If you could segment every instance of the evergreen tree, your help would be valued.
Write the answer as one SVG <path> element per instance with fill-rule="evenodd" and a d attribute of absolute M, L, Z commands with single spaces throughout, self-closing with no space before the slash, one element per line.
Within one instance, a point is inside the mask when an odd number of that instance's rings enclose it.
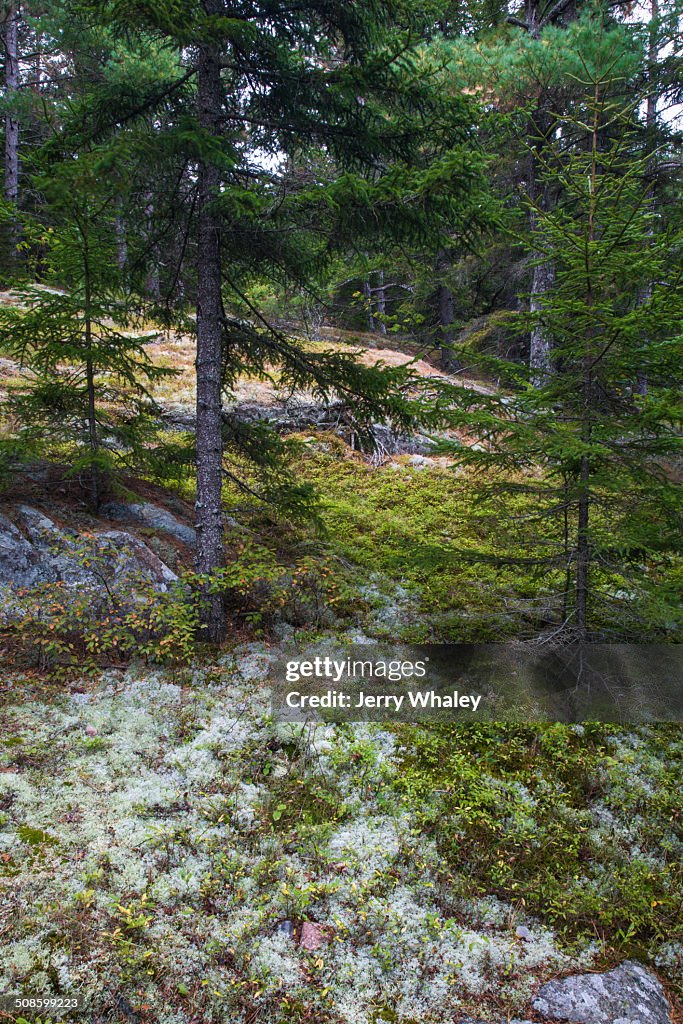
<path fill-rule="evenodd" d="M 0 309 L 0 343 L 28 373 L 29 383 L 12 388 L 9 411 L 23 424 L 16 439 L 7 446 L 25 456 L 51 457 L 64 464 L 82 481 L 91 510 L 97 512 L 108 477 L 117 469 L 139 467 L 155 432 L 155 417 L 159 413 L 144 384 L 172 371 L 153 365 L 143 346 L 150 339 L 138 330 L 145 313 L 133 296 L 124 292 L 116 252 L 116 199 L 121 182 L 113 191 L 103 187 L 102 175 L 107 166 L 107 153 L 80 153 L 77 161 L 50 168 L 49 174 L 33 179 L 43 194 L 50 213 L 48 225 L 34 225 L 34 242 L 40 242 L 42 284 L 22 287 L 18 292 L 18 305 Z"/>
<path fill-rule="evenodd" d="M 514 484 L 537 496 L 539 543 L 551 549 L 537 559 L 544 572 L 563 571 L 563 615 L 555 630 L 581 640 L 597 635 L 610 639 L 665 635 L 676 619 L 676 606 L 663 589 L 658 599 L 659 568 L 670 550 L 680 549 L 676 490 L 666 473 L 668 461 L 680 454 L 680 392 L 683 236 L 678 225 L 653 233 L 648 175 L 650 160 L 638 147 L 640 101 L 624 103 L 621 75 L 629 64 L 627 39 L 620 30 L 606 30 L 600 17 L 592 20 L 592 47 L 579 57 L 584 99 L 564 116 L 546 172 L 561 179 L 561 199 L 551 211 L 537 205 L 537 215 L 556 262 L 556 276 L 544 306 L 521 318 L 523 326 L 540 326 L 552 340 L 557 372 L 537 388 L 526 383 L 518 367 L 495 360 L 489 364 L 514 391 L 484 398 L 463 390 L 448 390 L 447 399 L 460 407 L 453 420 L 461 425 L 486 424 L 487 445 L 459 455 L 477 464 L 530 471 L 542 466 L 543 478 Z M 640 393 L 638 382 L 643 374 L 648 380 L 647 394 Z"/>
<path fill-rule="evenodd" d="M 413 4 L 382 0 L 370 4 L 311 2 L 292 8 L 270 3 L 229 6 L 218 0 L 188 3 L 181 11 L 174 5 L 118 2 L 90 7 L 99 19 L 105 13 L 120 31 L 165 40 L 169 50 L 179 56 L 176 84 L 185 101 L 156 138 L 160 149 L 187 162 L 194 185 L 189 230 L 194 249 L 197 350 L 197 569 L 208 576 L 221 566 L 223 555 L 223 513 L 221 499 L 224 445 L 223 399 L 240 371 L 258 373 L 275 366 L 283 385 L 310 388 L 323 398 L 336 393 L 354 399 L 359 418 L 391 416 L 406 423 L 408 407 L 397 386 L 405 375 L 362 365 L 343 353 L 310 353 L 269 326 L 256 308 L 249 308 L 248 284 L 263 277 L 291 286 L 308 286 L 335 254 L 365 236 L 426 234 L 428 222 L 448 212 L 453 224 L 479 170 L 476 157 L 465 160 L 463 141 L 471 126 L 471 105 L 461 96 L 444 101 L 433 88 L 433 67 L 420 64 L 415 49 L 422 23 Z M 324 151 L 338 170 L 333 180 L 308 183 L 291 194 L 272 164 L 312 147 Z M 221 594 L 209 593 L 204 607 L 208 639 L 219 640 L 225 628 Z M 156 109 L 153 95 L 116 113 L 118 126 Z M 433 154 L 442 154 L 430 167 L 409 168 L 429 131 Z M 251 324 L 230 316 L 231 301 L 250 310 Z"/>

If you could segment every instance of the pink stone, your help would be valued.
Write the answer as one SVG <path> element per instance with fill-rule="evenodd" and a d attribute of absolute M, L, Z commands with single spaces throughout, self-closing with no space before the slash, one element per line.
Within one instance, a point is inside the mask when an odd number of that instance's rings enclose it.
<path fill-rule="evenodd" d="M 324 943 L 324 933 L 322 927 L 314 922 L 306 921 L 302 926 L 300 940 L 300 947 L 305 950 L 314 951 L 320 948 Z"/>

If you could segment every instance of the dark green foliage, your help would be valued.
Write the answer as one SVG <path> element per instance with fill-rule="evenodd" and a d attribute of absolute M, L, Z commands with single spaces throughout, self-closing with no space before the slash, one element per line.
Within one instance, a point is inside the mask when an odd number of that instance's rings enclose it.
<path fill-rule="evenodd" d="M 623 732 L 609 725 L 587 723 L 583 726 L 464 725 L 425 728 L 401 727 L 398 733 L 405 748 L 398 786 L 410 802 L 421 829 L 434 838 L 452 873 L 453 893 L 469 897 L 492 893 L 542 918 L 569 939 L 588 937 L 602 943 L 605 954 L 651 956 L 662 942 L 681 938 L 680 902 L 683 879 L 680 854 L 683 844 L 678 793 L 683 752 L 679 726 L 644 728 Z"/>
<path fill-rule="evenodd" d="M 16 358 L 26 373 L 26 383 L 11 388 L 8 411 L 20 424 L 17 436 L 6 444 L 10 451 L 34 458 L 50 457 L 65 464 L 83 481 L 91 507 L 97 509 L 105 482 L 115 469 L 140 467 L 158 429 L 159 412 L 145 385 L 173 371 L 155 366 L 144 348 L 151 332 L 144 332 L 144 310 L 123 288 L 116 250 L 115 199 L 100 187 L 101 154 L 83 154 L 77 163 L 52 169 L 49 176 L 35 179 L 50 202 L 50 226 L 34 228 L 41 248 L 41 285 L 26 286 L 17 292 L 17 305 L 0 309 L 0 343 L 4 351 Z"/>
<path fill-rule="evenodd" d="M 462 428 L 476 428 L 486 441 L 475 450 L 456 449 L 456 455 L 474 465 L 529 471 L 539 466 L 545 475 L 529 489 L 547 496 L 538 511 L 539 541 L 556 545 L 548 554 L 549 566 L 560 560 L 565 567 L 564 610 L 559 627 L 583 635 L 636 638 L 653 601 L 668 554 L 681 548 L 677 493 L 668 473 L 681 453 L 680 357 L 683 304 L 680 265 L 683 237 L 676 228 L 667 229 L 653 218 L 646 157 L 639 157 L 635 145 L 634 106 L 620 99 L 617 68 L 621 55 L 618 34 L 601 35 L 601 21 L 595 22 L 596 49 L 587 55 L 579 54 L 587 93 L 573 115 L 562 118 L 563 127 L 544 173 L 561 182 L 562 196 L 551 211 L 536 206 L 536 217 L 548 250 L 536 259 L 553 258 L 556 277 L 539 310 L 516 319 L 519 330 L 539 325 L 552 343 L 552 372 L 532 381 L 518 365 L 468 352 L 510 389 L 508 394 L 482 396 L 471 390 L 445 387 L 435 412 Z M 618 597 L 605 587 L 606 576 L 617 567 L 628 591 L 626 616 L 603 604 Z M 668 636 L 677 626 L 677 615 L 662 603 L 651 624 L 655 635 Z"/>

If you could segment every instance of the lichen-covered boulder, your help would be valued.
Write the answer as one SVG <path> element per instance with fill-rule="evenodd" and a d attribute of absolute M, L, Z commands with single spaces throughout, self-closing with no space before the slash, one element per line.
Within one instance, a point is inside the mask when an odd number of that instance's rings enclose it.
<path fill-rule="evenodd" d="M 607 973 L 576 975 L 550 982 L 542 987 L 532 1005 L 535 1011 L 551 1021 L 569 1022 L 573 1024 L 671 1024 L 670 1008 L 661 984 L 653 974 L 636 962 L 627 961 Z"/>
<path fill-rule="evenodd" d="M 38 574 L 36 555 L 30 542 L 6 516 L 0 514 L 0 582 L 12 582 L 19 586 L 26 586 L 34 582 Z"/>
<path fill-rule="evenodd" d="M 101 507 L 101 514 L 113 520 L 125 522 L 135 522 L 170 535 L 189 547 L 196 547 L 196 532 L 194 528 L 183 522 L 166 509 L 148 502 L 127 503 L 117 502 L 110 502 Z"/>
<path fill-rule="evenodd" d="M 22 616 L 26 591 L 55 583 L 63 587 L 65 596 L 89 593 L 105 597 L 114 588 L 131 598 L 139 587 L 165 591 L 177 581 L 177 577 L 141 539 L 123 530 L 98 531 L 85 533 L 59 525 L 41 511 L 26 505 L 17 505 L 11 511 L 12 519 L 0 513 L 0 622 L 6 622 Z"/>

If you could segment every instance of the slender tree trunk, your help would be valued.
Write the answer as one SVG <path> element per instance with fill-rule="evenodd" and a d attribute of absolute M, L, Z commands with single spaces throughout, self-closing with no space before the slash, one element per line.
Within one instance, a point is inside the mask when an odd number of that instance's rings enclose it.
<path fill-rule="evenodd" d="M 368 331 L 374 332 L 375 326 L 373 311 L 372 289 L 369 280 L 363 282 L 362 290 L 366 305 Z"/>
<path fill-rule="evenodd" d="M 454 317 L 454 304 L 452 291 L 445 285 L 441 283 L 437 289 L 437 298 L 440 334 L 440 362 L 443 370 L 449 372 L 459 368 L 459 364 L 453 353 L 452 347 L 455 340 L 453 329 Z"/>
<path fill-rule="evenodd" d="M 5 116 L 4 186 L 4 197 L 9 203 L 17 204 L 19 195 L 19 122 L 12 109 L 19 87 L 18 39 L 19 19 L 19 5 L 11 4 L 7 11 L 4 29 L 5 61 L 5 90 L 9 109 Z M 16 258 L 18 239 L 18 225 L 15 221 L 10 234 L 10 246 L 12 258 Z"/>
<path fill-rule="evenodd" d="M 200 164 L 198 186 L 198 223 L 197 346 L 196 369 L 197 393 L 196 422 L 197 482 L 196 514 L 197 542 L 196 567 L 201 574 L 212 574 L 224 564 L 222 490 L 222 346 L 223 324 L 221 290 L 221 256 L 220 219 L 213 206 L 220 184 L 220 169 L 209 160 Z M 197 79 L 199 121 L 204 130 L 213 135 L 219 135 L 221 104 L 221 75 L 218 49 L 207 42 L 200 47 Z M 204 593 L 202 618 L 206 639 L 213 643 L 219 643 L 225 636 L 224 595 Z"/>
<path fill-rule="evenodd" d="M 576 573 L 575 602 L 576 624 L 579 642 L 584 642 L 588 639 L 589 617 L 590 578 L 592 555 L 589 527 L 592 500 L 591 495 L 591 460 L 587 449 L 592 441 L 595 394 L 594 382 L 596 357 L 593 331 L 589 330 L 583 356 L 583 375 L 581 383 L 581 427 L 580 432 L 584 450 L 580 458 L 577 522 Z M 588 215 L 586 271 L 585 285 L 586 305 L 592 308 L 594 301 L 593 266 L 591 252 L 596 236 L 596 188 L 598 169 L 599 123 L 599 83 L 595 83 L 592 137 L 591 141 L 590 200 Z"/>
<path fill-rule="evenodd" d="M 531 380 L 534 385 L 539 387 L 547 383 L 553 372 L 551 339 L 543 323 L 536 323 L 532 330 L 530 337 L 529 364 Z M 532 314 L 541 314 L 548 294 L 552 289 L 555 278 L 555 267 L 552 259 L 539 258 L 533 269 L 531 287 L 529 308 Z M 542 236 L 538 235 L 539 241 Z"/>
<path fill-rule="evenodd" d="M 437 287 L 436 295 L 439 330 L 440 363 L 443 370 L 449 372 L 458 369 L 460 364 L 454 356 L 452 347 L 455 341 L 455 336 L 453 327 L 455 316 L 453 295 L 451 289 L 441 280 Z M 436 271 L 437 278 L 442 278 L 449 268 L 450 264 L 449 258 L 446 252 L 440 251 L 437 256 L 436 265 Z"/>
<path fill-rule="evenodd" d="M 116 238 L 117 258 L 117 263 L 119 270 L 123 270 L 126 264 L 128 255 L 128 249 L 125 225 L 121 215 L 117 214 L 115 218 L 115 222 L 114 226 Z"/>
<path fill-rule="evenodd" d="M 576 564 L 576 589 L 575 602 L 578 639 L 583 643 L 587 639 L 588 625 L 588 603 L 590 584 L 590 573 L 591 557 L 589 533 L 590 513 L 590 466 L 588 455 L 581 456 L 579 481 L 580 489 L 578 504 L 578 518 Z"/>
<path fill-rule="evenodd" d="M 387 331 L 387 327 L 384 318 L 386 314 L 386 295 L 384 285 L 384 270 L 378 270 L 378 283 L 376 291 L 377 295 L 376 307 L 378 315 L 375 320 L 378 330 L 380 334 L 386 335 Z"/>
<path fill-rule="evenodd" d="M 543 251 L 546 247 L 542 229 L 539 222 L 550 208 L 550 199 L 547 188 L 539 181 L 538 158 L 534 151 L 531 158 L 530 191 L 533 206 L 530 215 L 529 225 L 532 237 L 537 243 L 537 253 L 533 269 L 530 293 L 530 310 L 532 314 L 540 313 L 543 309 L 547 294 L 551 291 L 555 278 L 555 269 L 554 262 L 550 255 Z M 550 336 L 542 323 L 538 323 L 533 327 L 530 337 L 529 364 L 531 380 L 535 386 L 541 386 L 547 382 L 552 373 L 552 348 Z"/>
<path fill-rule="evenodd" d="M 160 301 L 161 295 L 159 272 L 157 247 L 156 244 L 148 256 L 148 265 L 149 267 L 145 283 L 146 292 L 156 301 Z M 145 207 L 145 216 L 147 228 L 146 233 L 148 238 L 153 235 L 154 205 L 152 198 L 148 195 L 148 200 Z"/>
<path fill-rule="evenodd" d="M 546 294 L 552 289 L 555 278 L 554 261 L 537 222 L 551 207 L 552 198 L 541 177 L 541 157 L 554 123 L 547 106 L 548 98 L 541 99 L 533 115 L 528 140 L 530 155 L 529 180 L 529 194 L 532 205 L 529 223 L 531 236 L 537 240 L 537 256 L 532 276 L 530 295 L 530 309 L 533 314 L 542 310 Z M 524 26 L 532 39 L 540 40 L 543 28 L 551 24 L 565 26 L 576 19 L 578 13 L 576 0 L 570 0 L 555 7 L 551 4 L 546 5 L 539 0 L 524 0 Z M 548 381 L 553 372 L 552 351 L 552 342 L 542 323 L 538 323 L 531 332 L 529 363 L 531 382 L 540 387 Z"/>
<path fill-rule="evenodd" d="M 654 235 L 653 225 L 656 208 L 656 182 L 657 170 L 656 149 L 657 111 L 657 96 L 654 86 L 658 56 L 658 42 L 659 0 L 651 0 L 648 48 L 648 92 L 645 117 L 646 131 L 646 145 L 651 156 L 648 166 L 648 173 L 650 180 L 650 207 L 652 218 L 648 234 Z M 650 301 L 653 293 L 653 284 L 648 280 L 641 289 L 638 299 L 639 305 L 643 305 Z M 646 372 L 640 372 L 637 377 L 636 391 L 643 396 L 647 394 L 648 384 Z"/>
<path fill-rule="evenodd" d="M 89 475 L 90 500 L 91 510 L 95 513 L 99 510 L 101 499 L 100 475 L 96 462 L 98 451 L 98 438 L 96 408 L 96 393 L 93 354 L 92 321 L 92 297 L 88 249 L 86 243 L 84 266 L 84 323 L 86 358 L 86 381 L 88 408 L 88 441 L 92 459 Z"/>
<path fill-rule="evenodd" d="M 545 297 L 552 287 L 555 279 L 554 263 L 550 255 L 545 252 L 545 240 L 539 228 L 538 218 L 550 209 L 550 197 L 547 186 L 542 182 L 540 172 L 541 164 L 540 157 L 552 124 L 546 105 L 541 101 L 533 116 L 530 143 L 530 171 L 529 190 L 532 206 L 529 223 L 531 235 L 537 239 L 538 245 L 537 258 L 533 269 L 530 294 L 530 311 L 535 314 L 542 310 Z M 542 324 L 538 323 L 533 329 L 530 336 L 529 368 L 532 383 L 537 386 L 546 384 L 552 373 L 551 339 Z M 541 39 L 541 9 L 539 0 L 526 0 L 525 9 L 529 35 L 534 39 Z"/>

